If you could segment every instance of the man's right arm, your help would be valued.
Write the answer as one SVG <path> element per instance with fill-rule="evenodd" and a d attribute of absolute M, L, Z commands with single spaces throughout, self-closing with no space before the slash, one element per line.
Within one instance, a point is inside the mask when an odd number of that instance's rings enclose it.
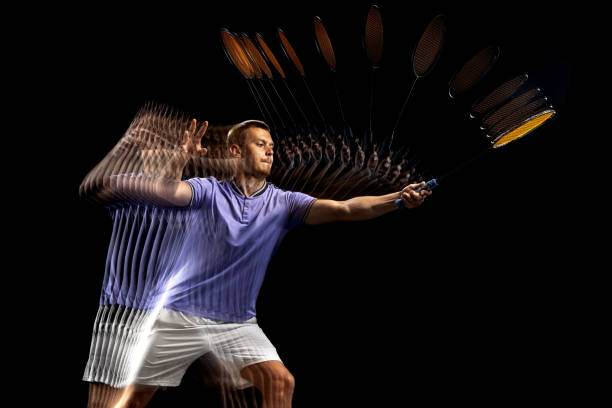
<path fill-rule="evenodd" d="M 136 175 L 123 174 L 111 176 L 109 186 L 106 190 L 112 201 L 129 201 L 147 205 L 184 207 L 190 204 L 192 197 L 192 188 L 188 182 L 152 176 L 146 174 Z"/>
<path fill-rule="evenodd" d="M 190 184 L 181 180 L 183 170 L 189 158 L 195 155 L 206 155 L 206 149 L 201 148 L 200 141 L 208 125 L 206 121 L 196 133 L 196 123 L 193 119 L 189 130 L 185 132 L 185 143 L 180 146 L 162 146 L 155 142 L 151 143 L 150 136 L 143 137 L 137 132 L 123 138 L 104 160 L 86 176 L 81 185 L 80 190 L 81 195 L 101 204 L 125 201 L 148 205 L 169 206 L 186 206 L 190 204 L 192 196 L 192 190 Z"/>

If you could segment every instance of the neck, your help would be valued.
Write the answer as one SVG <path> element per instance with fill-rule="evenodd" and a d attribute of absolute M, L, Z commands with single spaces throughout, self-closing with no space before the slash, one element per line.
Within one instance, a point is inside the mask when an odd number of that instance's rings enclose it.
<path fill-rule="evenodd" d="M 263 186 L 265 182 L 265 177 L 258 177 L 251 175 L 239 174 L 233 179 L 236 184 L 244 194 L 245 196 L 249 197 Z"/>

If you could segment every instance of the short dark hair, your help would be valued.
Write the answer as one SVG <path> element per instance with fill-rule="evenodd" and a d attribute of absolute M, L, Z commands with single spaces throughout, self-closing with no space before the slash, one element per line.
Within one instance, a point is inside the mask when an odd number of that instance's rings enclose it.
<path fill-rule="evenodd" d="M 227 138 L 228 146 L 235 144 L 243 146 L 245 142 L 246 130 L 253 127 L 260 128 L 265 130 L 270 131 L 270 128 L 265 122 L 257 120 L 248 120 L 235 125 L 228 131 Z"/>

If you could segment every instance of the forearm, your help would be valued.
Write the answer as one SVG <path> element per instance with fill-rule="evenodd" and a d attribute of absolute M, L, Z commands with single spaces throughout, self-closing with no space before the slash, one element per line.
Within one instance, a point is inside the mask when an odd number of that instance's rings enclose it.
<path fill-rule="evenodd" d="M 398 209 L 398 208 L 394 201 L 400 198 L 400 192 L 397 192 L 379 196 L 362 196 L 353 198 L 343 202 L 345 209 L 341 220 L 346 221 L 353 221 L 366 220 L 378 217 L 387 213 Z"/>
<path fill-rule="evenodd" d="M 175 179 L 141 173 L 139 174 L 124 174 L 114 175 L 110 177 L 109 185 L 104 191 L 112 201 L 127 201 L 141 204 L 159 206 L 182 206 L 188 204 L 188 200 L 179 197 L 179 190 L 185 182 Z"/>
<path fill-rule="evenodd" d="M 134 143 L 128 137 L 122 139 L 100 164 L 89 173 L 81 185 L 80 190 L 81 195 L 103 204 L 118 201 L 132 201 L 144 204 L 166 205 L 171 203 L 179 185 L 184 167 L 188 160 L 188 155 L 175 148 L 162 148 Z"/>

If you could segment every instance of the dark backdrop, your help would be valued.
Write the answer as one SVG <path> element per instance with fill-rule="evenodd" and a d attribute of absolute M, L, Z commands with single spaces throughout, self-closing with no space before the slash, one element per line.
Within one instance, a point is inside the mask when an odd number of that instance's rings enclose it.
<path fill-rule="evenodd" d="M 569 12 L 530 5 L 477 7 L 410 6 L 382 2 L 385 45 L 377 92 L 375 121 L 381 133 L 390 127 L 413 79 L 409 56 L 426 24 L 439 12 L 448 15 L 448 43 L 432 76 L 418 81 L 399 134 L 436 175 L 483 138 L 476 125 L 467 118 L 465 103 L 479 96 L 477 91 L 463 100 L 450 102 L 445 89 L 451 74 L 477 51 L 490 44 L 501 46 L 501 58 L 479 91 L 525 71 L 556 108 L 558 116 L 523 140 L 487 155 L 443 183 L 420 209 L 392 213 L 373 221 L 296 228 L 286 238 L 271 263 L 258 302 L 258 320 L 296 379 L 295 406 L 391 405 L 385 401 L 521 401 L 535 391 L 537 400 L 566 395 L 565 375 L 573 357 L 564 352 L 570 344 L 568 322 L 575 320 L 570 247 L 574 222 L 569 181 L 575 81 L 573 33 L 565 28 Z M 260 116 L 243 79 L 224 57 L 218 32 L 222 25 L 235 32 L 262 33 L 280 57 L 273 29 L 283 27 L 302 59 L 310 84 L 330 118 L 335 113 L 325 68 L 313 45 L 312 16 L 322 17 L 336 50 L 339 84 L 349 122 L 359 130 L 366 125 L 369 81 L 361 47 L 361 37 L 369 2 L 354 2 L 342 8 L 327 1 L 272 5 L 221 3 L 208 7 L 142 5 L 139 9 L 94 5 L 52 10 L 55 19 L 39 26 L 41 47 L 35 59 L 47 68 L 38 77 L 41 87 L 32 91 L 41 107 L 54 113 L 44 124 L 43 140 L 53 146 L 46 156 L 61 181 L 36 186 L 56 199 L 37 219 L 45 225 L 43 253 L 50 270 L 42 279 L 41 290 L 52 295 L 46 304 L 62 313 L 43 313 L 46 368 L 63 373 L 52 380 L 73 406 L 85 406 L 88 385 L 82 382 L 112 224 L 106 212 L 78 198 L 77 189 L 82 178 L 118 141 L 141 105 L 150 100 L 165 103 L 213 124 L 229 124 Z M 196 376 L 189 374 L 181 388 L 160 392 L 150 406 L 201 406 L 205 396 L 198 389 Z M 292 82 L 296 71 L 281 57 Z"/>

